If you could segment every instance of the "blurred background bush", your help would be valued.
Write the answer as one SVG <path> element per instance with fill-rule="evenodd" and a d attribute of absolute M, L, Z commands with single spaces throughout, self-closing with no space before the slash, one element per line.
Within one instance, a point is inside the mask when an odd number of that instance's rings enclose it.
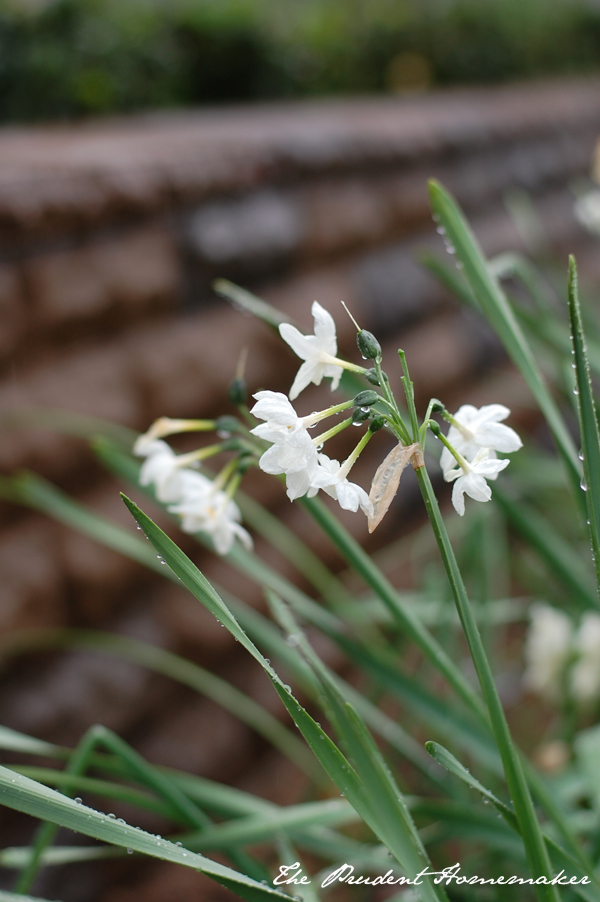
<path fill-rule="evenodd" d="M 551 75 L 592 72 L 600 69 L 600 3 L 596 0 L 377 0 L 170 0 L 127 0 L 2 0 L 0 7 L 0 122 L 64 119 L 83 115 L 207 103 L 368 92 L 405 92 L 443 85 L 496 82 Z"/>

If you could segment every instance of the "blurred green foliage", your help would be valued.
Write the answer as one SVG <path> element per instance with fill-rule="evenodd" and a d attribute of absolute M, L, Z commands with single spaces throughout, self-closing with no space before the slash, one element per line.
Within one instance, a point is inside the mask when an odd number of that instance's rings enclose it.
<path fill-rule="evenodd" d="M 348 93 L 422 90 L 439 84 L 486 83 L 544 75 L 588 72 L 600 69 L 600 2 L 591 0 L 321 0 L 90 0 L 0 0 L 0 122 L 69 118 L 86 114 L 217 102 Z"/>

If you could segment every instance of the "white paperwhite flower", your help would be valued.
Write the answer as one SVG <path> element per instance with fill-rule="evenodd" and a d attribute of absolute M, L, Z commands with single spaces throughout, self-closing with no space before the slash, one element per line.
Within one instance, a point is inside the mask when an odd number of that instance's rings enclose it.
<path fill-rule="evenodd" d="M 293 500 L 306 494 L 311 487 L 311 482 L 318 468 L 318 452 L 307 429 L 307 424 L 312 418 L 299 418 L 286 395 L 270 391 L 261 391 L 253 396 L 258 400 L 251 411 L 256 417 L 267 421 L 251 430 L 252 434 L 271 442 L 272 446 L 260 457 L 259 466 L 263 471 L 273 475 L 285 474 L 288 497 Z"/>
<path fill-rule="evenodd" d="M 485 502 L 491 500 L 492 492 L 485 479 L 495 479 L 498 473 L 506 467 L 511 462 L 507 459 L 498 460 L 490 456 L 490 448 L 481 448 L 471 463 L 463 459 L 463 463 L 455 469 L 446 471 L 443 478 L 448 482 L 455 481 L 452 493 L 452 504 L 460 516 L 464 516 L 465 506 L 464 495 L 466 494 L 475 500 Z"/>
<path fill-rule="evenodd" d="M 373 506 L 366 492 L 359 486 L 349 481 L 346 475 L 347 471 L 344 465 L 322 453 L 318 455 L 319 467 L 311 482 L 311 490 L 321 489 L 337 500 L 343 509 L 356 512 L 359 506 L 368 517 L 373 515 Z"/>
<path fill-rule="evenodd" d="M 249 551 L 253 546 L 252 537 L 240 524 L 241 513 L 237 505 L 224 491 L 215 488 L 212 482 L 206 479 L 203 485 L 199 483 L 194 491 L 189 491 L 181 502 L 168 508 L 170 511 L 182 517 L 181 527 L 183 531 L 194 534 L 200 532 L 209 534 L 212 538 L 217 552 L 223 556 L 230 551 L 237 537 Z"/>
<path fill-rule="evenodd" d="M 573 642 L 573 629 L 571 621 L 563 612 L 544 604 L 534 604 L 530 610 L 531 621 L 525 645 L 525 656 L 527 667 L 524 677 L 524 682 L 527 687 L 552 701 L 560 698 L 565 670 L 572 656 Z"/>
<path fill-rule="evenodd" d="M 600 696 L 600 615 L 593 612 L 586 612 L 583 617 L 579 628 L 574 638 L 574 651 L 578 656 L 569 674 L 570 693 L 575 700 L 584 706 L 588 705 Z"/>
<path fill-rule="evenodd" d="M 469 460 L 475 457 L 481 448 L 486 448 L 491 452 L 511 453 L 522 447 L 521 439 L 515 431 L 500 422 L 510 416 L 510 410 L 503 405 L 493 404 L 477 408 L 471 405 L 463 405 L 453 417 L 456 423 L 451 425 L 447 438 L 450 444 L 464 457 Z M 455 467 L 455 459 L 449 450 L 444 446 L 439 463 L 444 473 Z M 489 453 L 488 457 L 495 458 L 495 453 Z M 496 478 L 497 473 L 487 478 Z"/>
<path fill-rule="evenodd" d="M 304 362 L 301 366 L 292 385 L 289 396 L 293 400 L 311 383 L 319 385 L 324 377 L 332 378 L 331 389 L 337 389 L 343 370 L 337 361 L 337 341 L 335 323 L 328 311 L 315 301 L 311 309 L 314 320 L 314 335 L 303 335 L 297 328 L 287 323 L 281 324 L 279 330 L 283 339 Z"/>
<path fill-rule="evenodd" d="M 154 485 L 157 499 L 164 503 L 177 501 L 186 490 L 187 486 L 193 486 L 197 480 L 202 480 L 206 477 L 180 466 L 179 457 L 166 442 L 156 439 L 141 446 L 143 450 L 135 452 L 140 456 L 146 456 L 146 459 L 140 470 L 139 483 L 143 486 Z"/>
<path fill-rule="evenodd" d="M 586 230 L 596 235 L 600 235 L 600 190 L 595 189 L 588 192 L 579 198 L 574 205 L 574 211 L 576 219 L 583 225 Z"/>

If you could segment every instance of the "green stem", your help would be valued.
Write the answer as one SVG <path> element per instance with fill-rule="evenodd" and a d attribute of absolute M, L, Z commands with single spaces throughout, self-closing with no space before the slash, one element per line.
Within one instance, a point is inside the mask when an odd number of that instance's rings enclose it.
<path fill-rule="evenodd" d="M 331 539 L 350 565 L 364 580 L 386 605 L 404 633 L 413 640 L 436 669 L 440 671 L 461 698 L 487 723 L 487 716 L 481 699 L 442 647 L 423 624 L 409 608 L 403 604 L 394 588 L 368 555 L 327 508 L 316 498 L 305 498 L 299 500 Z"/>
<path fill-rule="evenodd" d="M 424 466 L 415 471 L 452 591 L 459 616 L 481 687 L 489 715 L 492 729 L 501 758 L 508 787 L 519 824 L 531 873 L 534 878 L 544 876 L 549 880 L 552 876 L 552 870 L 548 854 L 521 764 L 520 755 L 513 742 L 473 612 L 471 608 L 457 563 L 427 470 Z M 560 898 L 555 887 L 548 885 L 536 885 L 538 899 L 548 902 L 556 902 Z"/>
<path fill-rule="evenodd" d="M 317 448 L 334 436 L 348 427 L 352 423 L 352 418 L 349 417 L 313 439 L 313 443 Z"/>
<path fill-rule="evenodd" d="M 411 424 L 413 435 L 413 442 L 419 442 L 419 425 L 414 398 L 414 389 L 412 381 L 411 381 L 404 351 L 399 348 L 398 353 L 402 365 L 403 375 L 401 378 L 406 398 Z"/>

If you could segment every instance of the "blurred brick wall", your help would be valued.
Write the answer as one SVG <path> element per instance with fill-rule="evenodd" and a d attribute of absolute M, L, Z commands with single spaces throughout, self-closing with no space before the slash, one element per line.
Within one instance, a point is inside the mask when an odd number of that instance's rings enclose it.
<path fill-rule="evenodd" d="M 491 390 L 526 418 L 529 401 L 519 380 L 510 374 L 493 338 L 480 323 L 459 309 L 414 261 L 419 248 L 441 249 L 427 205 L 426 178 L 436 175 L 459 197 L 488 252 L 522 246 L 505 206 L 507 194 L 521 188 L 531 196 L 555 251 L 578 250 L 583 272 L 600 276 L 597 252 L 573 220 L 571 184 L 586 175 L 600 124 L 598 80 L 485 90 L 454 91 L 419 98 L 308 103 L 154 115 L 67 127 L 12 129 L 0 132 L 0 409 L 5 420 L 28 405 L 68 409 L 144 430 L 156 416 L 208 416 L 225 411 L 226 389 L 242 346 L 249 347 L 249 386 L 288 390 L 297 362 L 262 324 L 241 315 L 213 297 L 209 284 L 216 275 L 244 283 L 310 327 L 309 305 L 315 298 L 334 313 L 340 325 L 342 350 L 353 355 L 353 331 L 338 303 L 344 299 L 362 325 L 378 333 L 389 350 L 404 346 L 421 398 L 489 400 Z M 277 703 L 247 660 L 239 658 L 225 634 L 175 586 L 166 587 L 134 565 L 37 515 L 4 504 L 0 516 L 0 631 L 49 625 L 95 626 L 120 631 L 178 651 L 233 677 L 278 711 Z M 246 779 L 246 785 L 281 796 L 271 758 L 255 736 L 212 706 L 137 668 L 76 652 L 4 669 L 0 723 L 69 743 L 97 719 L 118 730 L 154 761 L 189 768 L 208 776 Z M 100 511 L 130 526 L 115 485 L 94 463 L 83 442 L 43 430 L 5 427 L 0 448 L 1 471 L 31 467 Z M 313 542 L 310 527 L 281 491 L 258 475 L 253 490 Z M 193 552 L 208 575 L 260 604 L 258 590 L 226 572 L 224 563 Z M 409 514 L 414 496 L 408 484 L 380 535 L 387 539 Z M 364 486 L 386 449 L 356 471 Z M 315 391 L 301 405 L 313 410 L 322 397 Z M 364 522 L 348 517 L 350 527 L 363 537 Z M 61 898 L 88 898 L 62 887 Z M 295 782 L 283 781 L 293 797 Z"/>

